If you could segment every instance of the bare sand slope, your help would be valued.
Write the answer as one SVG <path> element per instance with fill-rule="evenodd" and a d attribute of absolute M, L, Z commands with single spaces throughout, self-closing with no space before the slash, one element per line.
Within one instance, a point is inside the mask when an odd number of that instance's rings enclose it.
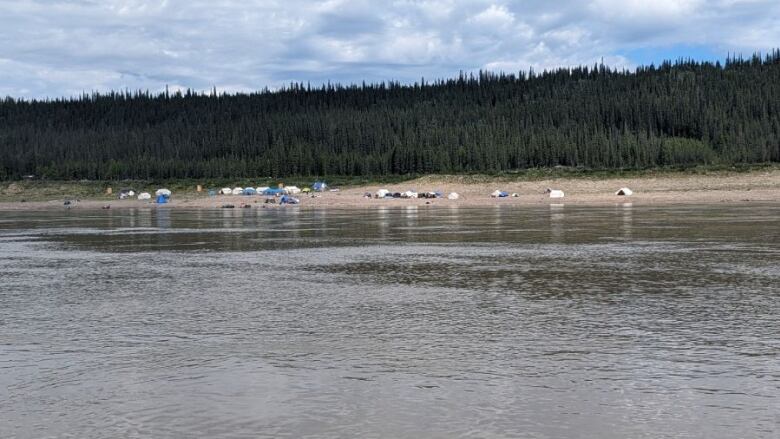
<path fill-rule="evenodd" d="M 606 179 L 571 178 L 530 181 L 502 181 L 498 179 L 488 182 L 473 182 L 473 176 L 431 176 L 392 185 L 354 187 L 318 194 L 314 197 L 300 193 L 301 208 L 369 208 L 383 206 L 454 206 L 475 207 L 501 205 L 531 205 L 557 203 L 580 205 L 608 205 L 627 202 L 638 204 L 697 204 L 758 202 L 763 203 L 780 202 L 780 169 L 759 172 L 704 175 L 669 175 L 657 177 L 614 178 Z M 245 205 L 260 208 L 278 208 L 278 206 L 265 204 L 263 196 L 223 196 L 209 197 L 193 191 L 189 193 L 174 193 L 171 203 L 158 207 L 173 208 L 219 208 L 229 203 L 240 209 Z M 366 192 L 373 194 L 382 187 L 396 193 L 410 190 L 422 192 L 426 191 L 457 192 L 460 196 L 459 200 L 437 199 L 370 199 L 363 197 Z M 72 209 L 99 209 L 109 204 L 111 209 L 149 207 L 157 205 L 146 201 L 128 200 L 83 200 L 73 203 Z M 0 203 L 0 210 L 63 209 L 63 199 L 47 201 Z M 544 192 L 547 187 L 565 191 L 564 199 L 551 199 Z M 491 198 L 490 193 L 496 190 L 518 193 L 519 197 Z M 622 187 L 628 187 L 635 192 L 631 197 L 616 196 L 615 192 Z"/>

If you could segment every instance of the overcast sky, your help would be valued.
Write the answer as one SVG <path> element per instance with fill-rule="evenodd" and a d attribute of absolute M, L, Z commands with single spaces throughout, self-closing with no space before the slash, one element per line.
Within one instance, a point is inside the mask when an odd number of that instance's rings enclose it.
<path fill-rule="evenodd" d="M 626 68 L 670 58 L 723 59 L 728 52 L 748 54 L 780 47 L 780 0 L 524 0 L 520 1 L 392 0 L 342 0 L 320 1 L 298 0 L 71 0 L 0 0 L 0 96 L 31 97 L 69 96 L 96 90 L 123 89 L 161 91 L 167 84 L 172 88 L 212 89 L 230 92 L 274 88 L 295 80 L 312 83 L 399 80 L 403 82 L 456 76 L 458 72 L 484 69 L 509 72 L 603 62 Z"/>

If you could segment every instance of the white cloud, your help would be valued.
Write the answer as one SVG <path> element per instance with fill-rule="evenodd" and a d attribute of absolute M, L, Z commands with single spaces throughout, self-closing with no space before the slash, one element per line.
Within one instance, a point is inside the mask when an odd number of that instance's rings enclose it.
<path fill-rule="evenodd" d="M 239 2 L 228 0 L 76 0 L 68 2 L 44 0 L 0 0 L 0 95 L 35 97 L 71 95 L 94 90 L 127 89 L 161 90 L 167 85 L 207 90 L 214 86 L 221 90 L 235 91 L 277 87 L 293 81 L 336 81 L 349 82 L 449 77 L 462 70 L 492 69 L 510 71 L 590 64 L 600 60 L 623 67 L 632 66 L 631 50 L 696 46 L 718 53 L 766 51 L 780 44 L 780 2 L 767 0 L 561 0 L 554 2 L 543 0 L 393 0 L 385 3 L 368 0 L 246 0 Z"/>

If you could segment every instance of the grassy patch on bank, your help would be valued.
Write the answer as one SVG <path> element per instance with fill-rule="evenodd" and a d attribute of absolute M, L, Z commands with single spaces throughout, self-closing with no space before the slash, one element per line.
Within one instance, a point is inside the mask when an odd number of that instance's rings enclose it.
<path fill-rule="evenodd" d="M 467 184 L 532 181 L 555 179 L 582 179 L 601 180 L 606 179 L 667 177 L 696 175 L 701 176 L 712 176 L 747 173 L 780 172 L 780 164 L 766 164 L 736 165 L 713 165 L 686 167 L 671 167 L 647 169 L 593 169 L 558 167 L 550 168 L 535 168 L 489 174 L 429 175 L 403 175 L 347 177 L 339 176 L 322 178 L 304 177 L 271 178 L 146 180 L 94 181 L 57 181 L 36 179 L 0 182 L 0 202 L 43 201 L 72 199 L 115 200 L 120 189 L 131 188 L 137 193 L 144 192 L 154 193 L 158 188 L 168 188 L 177 196 L 197 197 L 207 196 L 210 189 L 217 190 L 224 187 L 242 187 L 277 186 L 280 182 L 287 186 L 310 187 L 315 180 L 325 180 L 331 188 L 377 185 L 394 185 L 413 180 Z M 204 189 L 202 193 L 195 192 L 198 185 Z M 110 187 L 112 194 L 106 193 Z"/>

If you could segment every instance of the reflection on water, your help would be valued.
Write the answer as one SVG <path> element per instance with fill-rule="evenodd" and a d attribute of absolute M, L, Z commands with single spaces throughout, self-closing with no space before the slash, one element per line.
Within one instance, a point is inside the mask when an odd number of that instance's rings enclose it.
<path fill-rule="evenodd" d="M 648 207 L 626 204 L 600 208 L 554 205 L 535 208 L 381 208 L 374 210 L 229 209 L 188 211 L 165 209 L 0 213 L 0 397 L 0 437 L 459 437 L 700 437 L 705 438 L 778 437 L 780 397 L 780 209 L 774 206 Z"/>

